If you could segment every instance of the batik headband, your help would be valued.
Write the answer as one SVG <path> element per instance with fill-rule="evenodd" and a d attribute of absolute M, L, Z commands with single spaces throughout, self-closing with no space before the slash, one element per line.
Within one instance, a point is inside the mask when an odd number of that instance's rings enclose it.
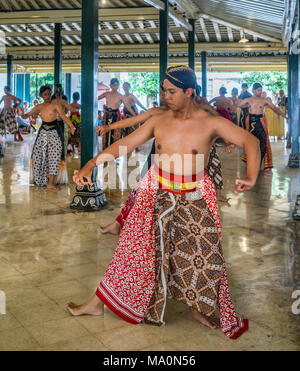
<path fill-rule="evenodd" d="M 253 90 L 256 90 L 263 87 L 262 86 L 260 83 L 254 83 L 253 86 Z"/>
<path fill-rule="evenodd" d="M 165 79 L 166 79 L 175 86 L 182 89 L 187 89 L 189 88 L 196 89 L 197 85 L 197 81 L 196 76 L 194 72 L 191 68 L 184 66 L 180 66 L 172 68 L 171 68 L 166 71 Z"/>

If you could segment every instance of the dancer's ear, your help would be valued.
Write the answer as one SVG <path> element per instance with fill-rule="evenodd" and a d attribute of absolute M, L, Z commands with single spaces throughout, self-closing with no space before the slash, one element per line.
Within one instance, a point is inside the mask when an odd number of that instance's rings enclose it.
<path fill-rule="evenodd" d="M 185 93 L 188 98 L 191 98 L 194 94 L 194 89 L 190 88 L 188 88 Z"/>

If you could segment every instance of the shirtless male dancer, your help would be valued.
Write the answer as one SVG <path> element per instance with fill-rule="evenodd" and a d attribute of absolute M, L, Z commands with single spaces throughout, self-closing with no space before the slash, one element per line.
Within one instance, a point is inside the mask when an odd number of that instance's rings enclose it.
<path fill-rule="evenodd" d="M 271 100 L 266 97 L 262 97 L 263 92 L 262 89 L 262 85 L 259 83 L 255 83 L 253 86 L 253 96 L 249 98 L 242 100 L 239 105 L 240 108 L 249 108 L 249 114 L 246 119 L 246 130 L 258 138 L 260 142 L 261 160 L 261 170 L 269 170 L 273 168 L 272 153 L 268 132 L 268 128 L 266 119 L 264 114 L 266 107 L 271 108 L 274 112 L 283 117 L 287 119 L 287 115 L 283 112 L 271 102 Z M 247 162 L 247 157 L 245 153 L 242 158 L 243 162 Z"/>
<path fill-rule="evenodd" d="M 123 97 L 124 109 L 124 114 L 126 118 L 128 118 L 132 117 L 132 113 L 129 111 L 127 107 L 131 107 L 131 110 L 136 114 L 134 115 L 138 115 L 138 111 L 136 105 L 140 106 L 145 112 L 147 110 L 142 104 L 136 97 L 135 95 L 130 92 L 131 85 L 127 82 L 126 81 L 123 85 L 123 89 L 125 93 Z M 133 126 L 125 129 L 123 129 L 123 135 L 121 136 L 125 136 L 130 134 L 137 128 Z"/>
<path fill-rule="evenodd" d="M 19 114 L 24 120 L 32 116 L 35 117 L 39 114 L 43 121 L 34 145 L 31 158 L 31 179 L 37 186 L 47 186 L 47 189 L 52 190 L 60 190 L 56 185 L 56 177 L 60 170 L 64 145 L 63 134 L 57 120 L 58 115 L 67 123 L 72 133 L 76 130 L 72 123 L 66 115 L 60 104 L 51 101 L 51 96 L 52 92 L 50 86 L 45 85 L 40 88 L 40 92 L 39 96 L 43 99 L 44 103 L 36 105 L 33 109 L 25 114 L 20 107 L 18 110 Z"/>
<path fill-rule="evenodd" d="M 110 84 L 111 90 L 102 94 L 98 97 L 98 101 L 104 98 L 106 99 L 106 103 L 103 108 L 104 115 L 103 118 L 103 125 L 110 125 L 120 120 L 120 112 L 119 108 L 124 99 L 123 95 L 119 93 L 118 88 L 119 90 L 119 80 L 116 78 L 112 78 Z M 104 150 L 108 146 L 121 138 L 121 129 L 110 131 L 108 135 L 104 134 L 102 137 L 102 145 Z M 131 107 L 126 105 L 128 110 L 132 116 L 135 116 L 136 114 Z"/>
<path fill-rule="evenodd" d="M 233 104 L 230 108 L 230 113 L 231 119 L 234 124 L 238 126 L 238 114 L 237 110 L 239 103 L 238 93 L 238 89 L 237 88 L 233 88 L 231 93 L 231 97 L 230 98 Z"/>
<path fill-rule="evenodd" d="M 20 105 L 23 101 L 11 94 L 10 86 L 5 86 L 4 91 L 5 95 L 1 97 L 0 104 L 4 101 L 4 107 L 0 115 L 0 134 L 5 134 L 8 132 L 14 134 L 14 141 L 23 141 L 23 138 L 18 128 L 14 105 Z M 16 138 L 18 134 L 18 139 Z"/>
<path fill-rule="evenodd" d="M 216 109 L 219 113 L 222 116 L 227 119 L 231 121 L 231 118 L 229 114 L 229 111 L 233 105 L 232 101 L 231 99 L 226 97 L 227 91 L 225 87 L 221 87 L 219 90 L 220 96 L 214 98 L 208 103 L 210 104 L 214 103 L 216 107 Z"/>
<path fill-rule="evenodd" d="M 71 115 L 70 117 L 72 122 L 75 127 L 75 131 L 74 135 L 72 135 L 69 141 L 72 147 L 72 152 L 75 153 L 77 148 L 79 154 L 81 151 L 81 139 L 80 141 L 81 133 L 81 113 L 80 115 L 81 106 L 78 102 L 80 98 L 80 94 L 78 92 L 74 92 L 72 97 L 73 99 L 72 103 L 70 104 L 71 110 Z"/>
<path fill-rule="evenodd" d="M 165 100 L 163 85 L 160 88 L 160 101 L 162 106 L 150 109 L 149 110 L 138 115 L 115 123 L 109 126 L 98 126 L 96 130 L 98 134 L 103 135 L 108 131 L 117 128 L 125 128 L 143 123 L 153 116 L 158 115 L 167 110 L 168 110 Z M 221 202 L 228 202 L 230 198 L 226 198 L 222 193 L 223 185 L 223 178 L 221 168 L 221 162 L 217 153 L 215 145 L 213 144 L 211 149 L 206 171 L 213 181 L 216 192 L 217 200 Z M 103 227 L 98 227 L 99 231 L 103 234 L 109 233 L 115 235 L 119 234 L 130 211 L 135 201 L 136 193 L 136 188 L 130 193 L 126 202 L 119 215 L 113 223 Z M 195 104 L 201 109 L 216 117 L 220 116 L 215 109 L 210 106 L 206 98 L 200 96 L 201 92 L 201 87 L 198 85 L 196 90 L 197 94 L 194 98 Z M 155 154 L 155 143 L 154 141 L 153 146 L 142 172 L 142 177 L 144 176 L 145 170 L 147 171 L 151 165 L 151 156 Z M 229 144 L 224 151 L 228 153 L 232 151 L 232 145 Z"/>
<path fill-rule="evenodd" d="M 128 153 L 155 136 L 156 142 L 156 152 L 158 156 L 140 185 L 135 203 L 122 230 L 116 250 L 108 269 L 94 296 L 83 305 L 67 304 L 68 311 L 73 315 L 103 315 L 105 305 L 122 319 L 133 324 L 144 322 L 160 325 L 164 324 L 164 314 L 167 296 L 187 304 L 192 318 L 213 329 L 219 327 L 212 318 L 218 303 L 220 310 L 220 324 L 225 335 L 232 339 L 236 339 L 248 329 L 248 320 L 236 317 L 229 291 L 225 263 L 221 245 L 220 224 L 215 194 L 212 182 L 204 170 L 212 143 L 218 136 L 245 149 L 248 157 L 247 178 L 236 180 L 235 193 L 243 192 L 252 188 L 255 184 L 259 170 L 260 157 L 258 141 L 254 136 L 221 117 L 213 117 L 196 106 L 193 100 L 196 84 L 196 74 L 186 66 L 177 66 L 167 70 L 164 81 L 165 97 L 169 110 L 153 117 L 133 133 L 117 142 L 89 161 L 80 171 L 75 169 L 73 179 L 78 186 L 92 184 L 91 176 L 94 167 L 119 156 L 119 146 L 127 146 Z M 204 163 L 196 159 L 204 155 Z"/>

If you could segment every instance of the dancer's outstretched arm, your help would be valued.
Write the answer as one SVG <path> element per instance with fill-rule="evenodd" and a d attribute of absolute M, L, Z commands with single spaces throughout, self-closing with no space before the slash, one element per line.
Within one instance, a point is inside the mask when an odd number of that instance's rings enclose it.
<path fill-rule="evenodd" d="M 259 171 L 261 157 L 260 153 L 259 140 L 253 135 L 247 131 L 243 129 L 238 127 L 232 123 L 225 119 L 220 117 L 220 118 L 211 118 L 211 124 L 214 130 L 214 135 L 222 138 L 226 141 L 230 142 L 240 147 L 243 147 L 247 156 L 247 175 L 246 179 L 237 179 L 235 193 L 243 192 L 251 189 L 255 185 Z"/>
<path fill-rule="evenodd" d="M 141 145 L 146 142 L 154 136 L 154 119 L 150 119 L 142 126 L 136 130 L 131 134 L 107 147 L 105 150 L 94 158 L 87 162 L 85 166 L 80 170 L 75 170 L 73 174 L 73 181 L 79 186 L 87 185 L 88 184 L 92 185 L 91 175 L 94 168 L 96 166 L 113 160 L 121 155 L 125 155 Z M 120 153 L 121 149 L 123 151 Z M 84 180 L 85 177 L 87 181 Z"/>
<path fill-rule="evenodd" d="M 96 130 L 98 134 L 103 135 L 108 132 L 112 130 L 125 128 L 133 126 L 138 124 L 144 122 L 154 115 L 158 114 L 163 112 L 163 108 L 157 107 L 159 108 L 154 108 L 147 110 L 147 111 L 140 114 L 117 122 L 109 125 L 98 126 Z"/>
<path fill-rule="evenodd" d="M 270 109 L 272 109 L 278 116 L 282 116 L 283 118 L 288 119 L 287 115 L 284 113 L 269 100 L 267 98 L 266 103 Z"/>

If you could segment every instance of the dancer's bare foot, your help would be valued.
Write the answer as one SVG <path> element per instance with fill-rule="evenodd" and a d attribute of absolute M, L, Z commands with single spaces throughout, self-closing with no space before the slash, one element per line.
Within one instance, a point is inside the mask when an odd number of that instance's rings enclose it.
<path fill-rule="evenodd" d="M 231 199 L 229 198 L 225 198 L 227 197 L 223 196 L 222 192 L 219 190 L 217 190 L 216 193 L 217 201 L 222 202 L 229 203 L 227 202 Z"/>
<path fill-rule="evenodd" d="M 55 191 L 59 191 L 60 189 L 60 187 L 53 185 L 48 185 L 47 188 L 47 190 Z"/>
<path fill-rule="evenodd" d="M 66 309 L 74 316 L 87 315 L 102 316 L 104 313 L 104 305 L 95 294 L 91 299 L 84 303 L 80 305 L 77 305 L 72 302 L 70 302 L 66 305 Z"/>
<path fill-rule="evenodd" d="M 116 220 L 114 223 L 110 224 L 105 227 L 98 226 L 98 230 L 103 234 L 109 233 L 115 235 L 119 235 L 121 231 L 121 226 Z"/>
<path fill-rule="evenodd" d="M 212 329 L 215 329 L 220 328 L 220 324 L 218 323 L 217 319 L 213 319 L 208 317 L 201 314 L 197 311 L 193 309 L 189 309 L 189 313 L 192 318 L 198 321 L 202 324 Z"/>

